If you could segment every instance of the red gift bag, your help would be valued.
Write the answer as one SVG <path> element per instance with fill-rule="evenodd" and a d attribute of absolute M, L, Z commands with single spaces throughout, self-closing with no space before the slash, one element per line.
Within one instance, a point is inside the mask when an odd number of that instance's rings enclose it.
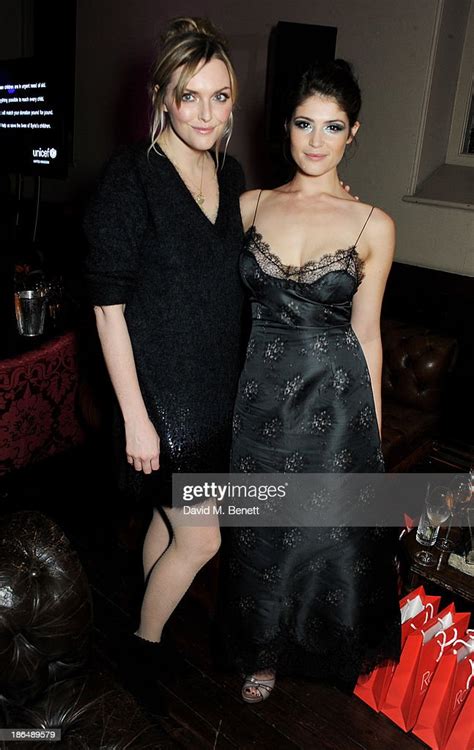
<path fill-rule="evenodd" d="M 445 746 L 445 750 L 474 750 L 474 690 L 471 683 L 471 688 L 467 697 L 461 709 L 453 729 Z"/>
<path fill-rule="evenodd" d="M 408 636 L 404 645 L 399 663 L 396 668 L 385 699 L 380 710 L 405 731 L 411 730 L 410 719 L 414 720 L 410 715 L 411 704 L 414 697 L 417 677 L 428 683 L 437 665 L 436 660 L 439 653 L 439 645 L 431 642 L 438 634 L 451 628 L 449 638 L 454 635 L 454 627 L 459 628 L 463 622 L 467 623 L 465 613 L 456 614 L 454 605 L 452 604 L 441 613 L 419 628 L 412 627 L 412 631 Z"/>
<path fill-rule="evenodd" d="M 412 626 L 417 628 L 427 623 L 438 611 L 440 600 L 440 596 L 429 596 L 425 593 L 424 588 L 421 586 L 401 599 L 400 603 L 401 617 L 401 644 L 402 648 Z M 395 662 L 374 669 L 369 675 L 361 675 L 354 690 L 354 694 L 378 712 L 384 701 L 396 667 Z"/>
<path fill-rule="evenodd" d="M 421 653 L 417 668 L 412 698 L 408 715 L 407 726 L 408 730 L 413 729 L 429 686 L 434 674 L 438 668 L 444 655 L 464 636 L 469 625 L 470 613 L 454 613 L 454 620 L 451 626 L 438 634 L 426 644 Z"/>
<path fill-rule="evenodd" d="M 410 630 L 411 623 L 415 623 L 415 617 L 418 624 L 422 619 L 424 624 L 435 616 L 438 612 L 441 596 L 428 596 L 425 591 L 422 585 L 409 593 L 400 600 L 400 612 L 402 627 L 402 642 L 404 642 Z"/>
<path fill-rule="evenodd" d="M 435 675 L 426 693 L 426 697 L 421 708 L 413 733 L 429 745 L 434 750 L 443 750 L 468 694 L 474 678 L 474 631 L 469 631 L 467 640 L 457 641 L 453 648 L 447 654 L 443 655 Z"/>

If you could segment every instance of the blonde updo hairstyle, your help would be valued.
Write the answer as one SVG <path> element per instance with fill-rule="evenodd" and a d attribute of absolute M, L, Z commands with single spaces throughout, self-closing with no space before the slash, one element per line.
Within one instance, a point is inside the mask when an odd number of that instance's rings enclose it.
<path fill-rule="evenodd" d="M 150 135 L 151 139 L 151 148 L 155 148 L 159 137 L 168 127 L 168 117 L 165 108 L 165 97 L 173 74 L 178 68 L 183 67 L 173 94 L 178 106 L 189 81 L 195 74 L 199 67 L 213 59 L 221 60 L 225 64 L 229 74 L 232 100 L 234 104 L 237 97 L 237 81 L 235 71 L 231 62 L 225 41 L 219 32 L 209 20 L 201 18 L 181 17 L 172 20 L 162 38 L 162 48 L 153 68 L 150 89 L 152 108 L 152 115 Z M 223 140 L 225 141 L 224 150 L 226 149 L 232 133 L 233 117 L 231 113 L 222 136 L 215 145 L 216 155 Z"/>

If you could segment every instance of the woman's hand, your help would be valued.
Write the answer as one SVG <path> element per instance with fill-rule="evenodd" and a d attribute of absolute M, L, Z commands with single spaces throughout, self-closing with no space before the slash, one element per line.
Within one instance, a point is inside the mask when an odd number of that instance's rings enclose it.
<path fill-rule="evenodd" d="M 128 463 L 134 467 L 136 471 L 143 471 L 144 474 L 149 474 L 159 469 L 160 441 L 158 434 L 148 417 L 143 420 L 134 422 L 125 426 L 126 438 L 126 452 Z"/>
<path fill-rule="evenodd" d="M 347 193 L 351 194 L 350 186 L 347 184 L 345 184 L 343 180 L 340 180 L 340 183 L 343 188 Z M 359 200 L 359 196 L 352 196 L 355 200 Z"/>

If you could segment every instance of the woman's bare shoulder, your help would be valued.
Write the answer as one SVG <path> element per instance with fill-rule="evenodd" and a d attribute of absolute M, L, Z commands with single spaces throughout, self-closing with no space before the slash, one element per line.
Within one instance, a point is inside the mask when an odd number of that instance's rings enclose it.
<path fill-rule="evenodd" d="M 248 204 L 255 204 L 258 199 L 259 195 L 265 191 L 258 189 L 253 189 L 247 191 L 243 193 L 240 197 L 241 204 L 247 205 Z"/>
<path fill-rule="evenodd" d="M 395 224 L 392 218 L 383 210 L 371 204 L 353 200 L 349 200 L 346 204 L 353 216 L 355 222 L 365 229 L 363 236 L 369 237 L 372 234 L 390 234 L 394 232 Z"/>
<path fill-rule="evenodd" d="M 259 198 L 262 192 L 265 192 L 258 189 L 250 190 L 243 193 L 240 198 L 240 208 L 243 226 L 246 231 L 252 224 Z"/>
<path fill-rule="evenodd" d="M 396 230 L 395 223 L 389 214 L 377 207 L 373 207 L 373 210 L 368 221 L 362 238 L 367 250 L 367 259 L 372 258 L 382 265 L 391 264 L 395 249 Z"/>
<path fill-rule="evenodd" d="M 374 207 L 367 226 L 370 236 L 376 235 L 388 239 L 395 237 L 395 223 L 391 216 L 381 209 L 375 206 Z"/>

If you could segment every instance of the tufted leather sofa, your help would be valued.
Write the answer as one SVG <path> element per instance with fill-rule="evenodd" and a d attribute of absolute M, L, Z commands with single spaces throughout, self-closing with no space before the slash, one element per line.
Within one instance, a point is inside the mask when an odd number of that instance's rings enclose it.
<path fill-rule="evenodd" d="M 60 747 L 96 750 L 160 748 L 170 747 L 161 730 L 150 723 L 132 697 L 115 682 L 112 675 L 94 662 L 89 649 L 93 622 L 90 589 L 79 559 L 58 525 L 39 512 L 24 511 L 0 517 L 0 726 L 16 728 L 62 728 Z M 27 747 L 50 747 L 51 743 L 29 742 Z M 23 744 L 15 742 L 15 749 Z"/>
<path fill-rule="evenodd" d="M 457 342 L 453 337 L 442 335 L 425 327 L 393 320 L 383 320 L 382 325 L 383 362 L 382 385 L 383 436 L 382 444 L 387 470 L 392 471 L 405 471 L 429 452 L 439 429 L 442 419 L 443 393 L 447 387 L 449 375 L 455 364 L 457 352 Z"/>

